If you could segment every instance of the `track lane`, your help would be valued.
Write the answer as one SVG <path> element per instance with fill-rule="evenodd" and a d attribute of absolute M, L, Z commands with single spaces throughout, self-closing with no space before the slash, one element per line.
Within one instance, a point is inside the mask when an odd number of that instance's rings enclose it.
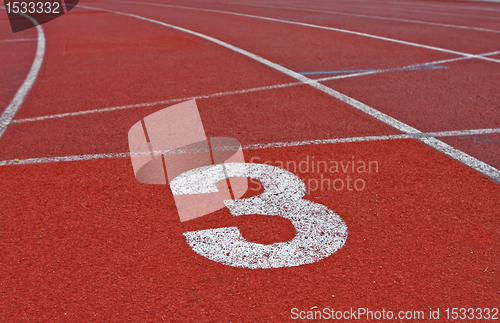
<path fill-rule="evenodd" d="M 249 8 L 253 7 L 279 10 L 279 14 L 284 18 L 286 16 L 292 17 L 296 19 L 311 19 L 320 22 L 322 15 L 307 15 L 307 13 L 318 13 L 329 16 L 338 23 L 342 23 L 342 16 L 346 16 L 389 21 L 395 21 L 413 24 L 426 25 L 450 28 L 476 30 L 476 31 L 498 33 L 499 30 L 478 27 L 465 25 L 459 25 L 451 23 L 444 23 L 440 21 L 427 21 L 428 17 L 422 17 L 423 20 L 409 19 L 402 18 L 396 15 L 391 16 L 386 13 L 379 16 L 367 13 L 367 14 L 359 13 L 359 10 L 350 12 L 349 10 L 341 11 L 334 7 L 329 9 L 323 8 L 323 9 L 305 6 L 294 6 L 285 3 L 281 4 L 262 4 L 240 3 L 232 2 L 234 3 L 215 3 L 187 2 L 194 6 L 210 9 L 222 9 L 239 11 L 243 7 Z M 303 15 L 296 15 L 286 14 L 286 11 L 294 11 L 299 12 Z M 251 11 L 257 14 L 261 13 L 265 11 Z M 181 5 L 179 2 L 171 2 L 173 3 Z M 146 0 L 141 3 L 148 3 Z M 325 23 L 328 20 L 324 19 Z"/>
<path fill-rule="evenodd" d="M 336 1 L 309 3 L 291 3 L 287 1 L 224 1 L 219 2 L 183 1 L 171 1 L 168 3 L 178 5 L 187 5 L 206 8 L 235 8 L 237 12 L 243 7 L 267 7 L 272 6 L 301 8 L 307 10 L 334 11 L 350 14 L 376 16 L 399 19 L 404 19 L 422 21 L 426 21 L 431 23 L 458 24 L 464 24 L 467 26 L 481 28 L 498 29 L 500 22 L 496 13 L 500 8 L 497 4 L 491 3 L 487 4 L 490 8 L 481 11 L 475 12 L 464 10 L 456 10 L 456 4 L 437 10 L 427 8 L 423 11 L 410 8 L 402 8 L 392 3 L 381 4 L 380 1 L 374 2 L 365 2 L 361 4 L 350 1 Z M 146 0 L 139 0 L 139 2 L 147 3 L 152 1 Z"/>
<path fill-rule="evenodd" d="M 413 17 L 426 17 L 437 20 L 458 19 L 467 20 L 478 25 L 488 19 L 492 21 L 499 20 L 498 15 L 496 15 L 496 10 L 492 11 L 476 11 L 472 12 L 461 8 L 457 10 L 455 5 L 452 5 L 441 8 L 403 8 L 398 6 L 393 3 L 381 3 L 378 1 L 368 1 L 363 4 L 343 1 L 335 2 L 335 6 L 339 6 L 343 8 L 351 8 L 358 11 L 363 10 L 367 10 L 378 13 L 391 13 L 395 15 Z M 495 9 L 499 8 L 498 4 L 494 3 L 487 3 L 486 5 Z M 328 3 L 328 7 L 332 7 L 332 3 Z"/>
<path fill-rule="evenodd" d="M 15 119 L 10 123 L 16 123 L 33 122 L 58 118 L 73 117 L 87 114 L 104 113 L 113 111 L 162 105 L 163 104 L 171 104 L 191 100 L 196 100 L 205 99 L 213 97 L 218 97 L 262 91 L 267 91 L 280 88 L 292 87 L 305 84 L 301 82 L 286 83 L 240 90 L 215 93 L 168 100 L 164 100 L 127 105 L 86 110 L 74 112 L 61 113 L 30 118 Z M 414 64 L 397 68 L 350 71 L 335 71 L 333 76 L 324 76 L 327 75 L 332 75 L 332 72 L 309 72 L 300 74 L 308 75 L 317 82 L 323 82 L 340 79 L 390 72 L 425 69 L 435 69 L 436 65 L 440 65 L 452 62 L 470 59 L 469 57 L 460 57 L 449 59 L 430 62 L 422 64 Z M 499 51 L 481 54 L 480 56 L 493 56 L 499 53 Z"/>
<path fill-rule="evenodd" d="M 201 218 L 197 222 L 179 223 L 171 194 L 166 186 L 140 184 L 135 180 L 128 159 L 97 160 L 39 165 L 7 166 L 0 171 L 10 173 L 10 177 L 0 176 L 0 186 L 4 188 L 4 198 L 0 200 L 0 208 L 11 212 L 1 217 L 2 278 L 9 286 L 2 295 L 2 304 L 8 306 L 3 319 L 12 321 L 19 316 L 35 320 L 101 321 L 112 320 L 204 322 L 252 320 L 270 322 L 289 320 L 291 308 L 309 309 L 313 306 L 346 309 L 357 307 L 427 310 L 431 307 L 445 307 L 458 300 L 465 306 L 491 307 L 497 300 L 498 249 L 490 247 L 498 244 L 498 185 L 418 143 L 380 141 L 330 145 L 321 151 L 312 146 L 246 151 L 247 160 L 258 157 L 257 161 L 303 161 L 307 159 L 348 161 L 356 151 L 355 159 L 379 161 L 379 173 L 353 175 L 366 179 L 366 189 L 360 192 L 327 190 L 310 192 L 306 198 L 326 205 L 340 214 L 349 227 L 350 236 L 345 247 L 331 257 L 312 265 L 274 270 L 242 270 L 212 262 L 194 253 L 185 243 L 182 233 L 189 230 L 235 224 L 235 218 L 223 211 Z M 246 217 L 238 223 L 248 238 L 258 242 L 288 235 L 289 227 L 283 222 L 272 223 L 258 217 Z M 321 174 L 296 172 L 304 181 L 321 179 Z M 346 179 L 347 174 L 322 174 L 329 177 Z"/>
<path fill-rule="evenodd" d="M 466 53 L 451 49 L 435 46 L 428 45 L 424 43 L 417 43 L 395 38 L 386 37 L 370 33 L 364 33 L 354 30 L 350 30 L 331 27 L 310 23 L 302 22 L 297 19 L 288 20 L 270 16 L 267 12 L 262 15 L 253 15 L 237 11 L 233 11 L 210 9 L 178 5 L 161 4 L 148 2 L 144 3 L 132 2 L 118 2 L 125 4 L 136 4 L 136 10 L 140 10 L 141 5 L 152 5 L 159 8 L 161 7 L 179 9 L 216 13 L 224 15 L 235 16 L 265 21 L 282 23 L 291 25 L 330 31 L 334 33 L 342 33 L 350 35 L 354 35 L 371 39 L 381 40 L 386 42 L 427 49 L 440 52 L 463 56 L 470 56 L 470 53 Z M 477 57 L 480 59 L 491 61 L 500 62 L 493 59 Z M 496 50 L 496 48 L 486 51 Z M 404 26 L 408 24 L 401 24 Z"/>
<path fill-rule="evenodd" d="M 493 129 L 477 129 L 454 131 L 435 132 L 415 134 L 406 134 L 374 136 L 343 138 L 335 138 L 319 140 L 294 141 L 288 142 L 279 142 L 252 144 L 242 146 L 242 150 L 257 149 L 263 149 L 289 147 L 313 145 L 319 145 L 341 143 L 346 143 L 370 141 L 379 141 L 403 139 L 415 139 L 427 137 L 448 137 L 469 136 L 495 134 L 500 133 L 500 128 Z M 92 154 L 65 156 L 30 158 L 26 159 L 4 160 L 0 160 L 0 166 L 13 165 L 38 164 L 88 160 L 114 158 L 127 158 L 132 155 L 128 152 L 116 153 Z"/>

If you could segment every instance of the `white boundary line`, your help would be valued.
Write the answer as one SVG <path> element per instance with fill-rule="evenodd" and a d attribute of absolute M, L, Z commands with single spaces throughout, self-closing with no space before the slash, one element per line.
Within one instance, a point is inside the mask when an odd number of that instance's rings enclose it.
<path fill-rule="evenodd" d="M 421 48 L 467 57 L 480 59 L 493 62 L 500 63 L 500 60 L 461 52 L 417 43 L 411 42 L 380 36 L 364 33 L 348 30 L 311 24 L 280 19 L 260 16 L 225 11 L 182 6 L 170 5 L 144 2 L 142 3 L 126 1 L 115 1 L 113 2 L 147 5 L 166 7 L 189 10 L 211 12 L 244 17 L 264 20 L 308 27 L 333 31 L 344 33 L 391 42 Z M 113 12 L 112 10 L 102 9 L 101 10 Z M 140 16 L 132 15 L 139 18 Z M 143 17 L 141 19 L 149 19 Z M 181 27 L 176 27 L 182 29 Z"/>
<path fill-rule="evenodd" d="M 478 31 L 496 33 L 500 33 L 500 30 L 496 30 L 484 28 L 458 25 L 431 22 L 416 20 L 407 19 L 376 16 L 369 15 L 348 13 L 335 11 L 314 9 L 303 8 L 297 7 L 288 7 L 267 5 L 253 4 L 237 4 L 240 5 L 245 6 L 260 7 L 278 9 L 282 9 L 298 11 L 314 12 L 330 14 L 342 15 L 356 17 L 383 20 L 404 22 L 436 26 L 451 28 L 466 29 Z M 235 5 L 231 3 L 227 3 L 227 4 Z"/>
<path fill-rule="evenodd" d="M 119 15 L 126 16 L 153 23 L 193 35 L 214 43 L 252 59 L 309 85 L 347 104 L 391 126 L 396 129 L 409 134 L 422 134 L 422 132 L 365 104 L 334 90 L 318 82 L 270 61 L 257 55 L 212 37 L 187 29 L 152 19 L 128 13 L 86 6 L 79 7 L 110 12 Z M 423 142 L 443 153 L 459 161 L 485 175 L 499 182 L 500 182 L 500 172 L 493 167 L 448 145 L 432 137 L 430 138 L 418 138 Z"/>
<path fill-rule="evenodd" d="M 246 145 L 241 148 L 246 149 L 256 149 L 275 148 L 299 146 L 317 144 L 323 144 L 346 143 L 370 141 L 390 140 L 399 139 L 419 139 L 433 137 L 440 137 L 461 136 L 500 133 L 500 128 L 487 128 L 485 129 L 464 130 L 458 131 L 453 131 L 433 132 L 413 134 L 400 134 L 396 135 L 374 136 L 353 137 L 347 138 L 339 138 L 319 140 L 298 141 L 290 142 L 283 142 L 263 144 Z"/>
<path fill-rule="evenodd" d="M 36 27 L 38 36 L 38 41 L 37 48 L 34 60 L 30 70 L 25 80 L 19 89 L 11 102 L 4 111 L 0 118 L 0 138 L 3 134 L 19 109 L 35 81 L 37 77 L 42 64 L 45 51 L 45 37 L 43 29 L 34 19 L 29 16 L 20 14 L 31 20 Z M 5 7 L 0 7 L 1 8 L 5 9 Z"/>
<path fill-rule="evenodd" d="M 242 94 L 260 91 L 276 89 L 308 84 L 303 82 L 292 82 L 277 85 L 265 86 L 233 91 L 221 92 L 211 94 L 194 96 L 184 98 L 180 98 L 144 103 L 135 104 L 104 108 L 79 111 L 28 118 L 11 120 L 11 123 L 22 123 L 48 120 L 58 118 L 78 116 L 97 113 L 108 112 L 133 108 L 140 108 L 186 101 L 194 99 L 205 99 L 209 98 L 233 95 Z M 322 78 L 314 79 L 314 81 L 319 82 L 362 76 L 408 69 L 410 69 L 416 66 L 429 65 L 434 65 L 448 63 L 463 60 L 472 59 L 469 57 L 460 57 L 450 59 L 410 65 L 402 67 L 383 69 L 372 71 L 354 73 Z M 500 51 L 496 51 L 477 55 L 480 56 L 487 56 L 500 54 Z"/>
<path fill-rule="evenodd" d="M 285 142 L 254 144 L 242 146 L 243 150 L 267 149 L 276 148 L 282 148 L 299 146 L 332 144 L 390 140 L 407 139 L 417 139 L 421 140 L 436 139 L 432 137 L 448 137 L 478 135 L 500 133 L 500 128 L 489 128 L 485 129 L 480 129 L 464 130 L 406 134 L 387 135 L 354 137 L 313 140 Z M 132 155 L 128 152 L 122 153 L 114 153 L 94 154 L 50 157 L 32 158 L 17 160 L 0 160 L 0 166 L 17 165 L 36 164 L 73 161 L 81 161 L 98 159 L 119 158 L 129 157 Z M 150 154 L 150 152 L 145 152 L 145 154 Z M 234 149 L 233 146 L 228 148 Z M 157 152 L 160 153 L 168 153 L 166 152 Z"/>
<path fill-rule="evenodd" d="M 21 123 L 39 121 L 47 120 L 57 118 L 69 117 L 76 116 L 120 110 L 134 108 L 140 108 L 186 101 L 194 99 L 203 99 L 224 96 L 237 94 L 241 94 L 265 90 L 281 88 L 304 84 L 300 82 L 289 83 L 269 86 L 265 86 L 247 89 L 215 93 L 206 95 L 190 96 L 192 97 L 180 98 L 144 103 L 135 104 L 120 106 L 105 108 L 88 110 L 58 114 L 29 118 L 13 120 L 12 123 Z"/>

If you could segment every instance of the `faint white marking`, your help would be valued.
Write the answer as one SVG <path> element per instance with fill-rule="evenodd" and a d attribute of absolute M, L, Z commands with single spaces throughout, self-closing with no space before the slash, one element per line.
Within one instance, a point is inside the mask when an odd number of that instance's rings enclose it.
<path fill-rule="evenodd" d="M 323 13 L 328 13 L 332 14 L 350 16 L 364 18 L 393 21 L 405 22 L 412 23 L 428 25 L 444 27 L 451 28 L 466 29 L 480 31 L 485 32 L 500 33 L 500 30 L 496 30 L 484 28 L 466 26 L 440 23 L 406 19 L 376 16 L 369 15 L 348 13 L 335 11 L 324 10 L 303 8 L 292 7 L 274 6 L 269 5 L 249 4 L 241 4 L 245 6 L 261 7 L 279 9 L 284 9 L 298 11 L 316 12 Z"/>
<path fill-rule="evenodd" d="M 426 11 L 414 9 L 409 9 L 390 7 L 384 7 L 384 10 L 402 11 L 411 12 L 430 14 L 438 15 L 459 16 L 474 17 L 478 18 L 495 19 L 499 19 L 498 17 L 492 16 L 474 15 L 458 13 L 452 13 L 444 11 L 438 11 L 440 12 L 432 11 Z M 353 4 L 358 7 L 362 6 L 364 10 L 365 9 L 381 9 L 381 7 L 371 6 L 367 6 L 366 1 L 362 1 L 362 4 L 358 2 L 360 4 Z M 473 0 L 476 1 L 487 1 L 498 2 L 498 0 Z M 352 5 L 352 1 L 343 1 L 345 2 L 349 2 L 349 5 Z M 450 6 L 447 8 L 455 8 L 455 6 Z"/>
<path fill-rule="evenodd" d="M 15 165 L 38 164 L 58 162 L 67 162 L 74 161 L 93 160 L 98 159 L 113 158 L 130 157 L 130 153 L 116 153 L 98 154 L 78 155 L 66 156 L 52 157 L 32 158 L 16 160 L 6 160 L 0 161 L 0 166 Z"/>
<path fill-rule="evenodd" d="M 0 137 L 2 136 L 23 102 L 34 83 L 36 79 L 42 64 L 45 51 L 45 37 L 41 25 L 37 25 L 37 21 L 27 15 L 21 14 L 32 21 L 36 27 L 38 35 L 38 41 L 37 48 L 34 60 L 30 70 L 25 80 L 19 89 L 11 102 L 4 111 L 0 118 Z"/>
<path fill-rule="evenodd" d="M 451 9 L 459 8 L 463 9 L 472 10 L 495 11 L 500 11 L 500 9 L 481 7 L 460 6 L 452 5 L 453 6 L 448 5 L 445 5 L 435 4 L 425 3 L 425 6 L 441 7 Z M 407 2 L 393 2 L 394 4 L 415 5 L 422 5 L 421 3 L 417 2 L 405 3 Z M 476 0 L 479 1 L 488 1 L 499 2 L 499 0 Z"/>
<path fill-rule="evenodd" d="M 229 266 L 256 269 L 265 269 L 297 266 L 314 263 L 331 255 L 344 246 L 348 234 L 347 226 L 337 214 L 323 205 L 302 199 L 305 194 L 305 185 L 297 176 L 290 172 L 274 166 L 263 164 L 235 163 L 226 163 L 227 177 L 249 177 L 260 181 L 265 190 L 261 195 L 242 199 L 224 201 L 233 216 L 257 214 L 272 216 L 279 216 L 289 220 L 293 225 L 296 231 L 295 237 L 289 241 L 266 245 L 247 241 L 241 234 L 237 227 L 231 227 L 185 232 L 186 241 L 195 252 L 213 261 L 219 262 Z M 221 167 L 205 166 L 180 175 L 173 180 L 170 184 L 173 194 L 199 194 L 217 191 L 216 182 L 224 178 L 225 174 Z"/>
<path fill-rule="evenodd" d="M 457 8 L 470 10 L 470 9 L 474 10 L 493 11 L 500 11 L 500 9 L 490 8 L 481 7 L 457 6 L 455 4 L 451 6 L 447 5 L 442 5 L 430 3 L 425 3 L 426 6 L 437 7 L 452 9 L 456 9 Z M 395 4 L 416 5 L 421 5 L 421 3 L 419 2 L 413 2 L 409 3 L 403 2 L 392 2 Z M 494 2 L 499 2 L 499 0 L 490 0 Z M 489 0 L 477 0 L 480 1 L 491 1 Z"/>
<path fill-rule="evenodd" d="M 458 8 L 463 9 L 467 9 L 489 11 L 500 11 L 500 9 L 481 7 L 458 6 L 454 4 L 452 5 L 445 5 L 433 4 L 426 2 L 422 3 L 418 2 L 403 2 L 391 1 L 390 3 L 386 2 L 385 4 L 398 4 L 410 6 L 412 5 L 440 7 L 451 9 L 455 9 Z M 346 2 L 350 4 L 354 2 L 356 2 L 365 4 L 368 2 L 364 1 L 357 1 L 349 0 L 341 1 L 337 0 L 336 2 Z M 474 1 L 483 2 L 481 1 L 496 2 L 500 2 L 500 0 L 472 0 Z"/>
<path fill-rule="evenodd" d="M 190 96 L 192 97 L 181 98 L 144 103 L 128 105 L 114 107 L 73 112 L 58 114 L 29 118 L 13 120 L 12 123 L 18 123 L 38 121 L 46 120 L 50 119 L 82 115 L 120 110 L 134 108 L 141 108 L 159 105 L 163 105 L 195 99 L 203 99 L 223 96 L 248 93 L 257 91 L 274 89 L 304 84 L 300 82 L 296 82 L 294 83 L 282 84 L 270 86 L 265 86 L 248 89 L 222 92 L 206 95 Z"/>
<path fill-rule="evenodd" d="M 267 17 L 218 10 L 198 8 L 163 4 L 147 3 L 142 2 L 140 3 L 124 1 L 116 1 L 118 2 L 131 3 L 144 5 L 145 4 L 149 5 L 167 7 L 191 10 L 200 11 L 212 12 L 225 14 L 246 17 L 277 22 L 290 24 L 314 28 L 335 31 L 365 37 L 411 46 L 442 52 L 448 53 L 456 55 L 485 60 L 500 63 L 500 60 L 480 56 L 442 48 L 411 42 L 385 37 L 370 34 L 347 30 L 299 22 Z M 119 14 L 130 15 L 126 13 L 120 13 L 105 9 L 101 9 L 101 10 L 113 12 Z M 141 19 L 149 19 L 143 17 Z M 139 16 L 131 15 L 133 16 L 137 17 Z M 175 28 L 179 28 L 184 29 L 180 27 Z M 165 24 L 160 22 L 158 23 Z"/>
<path fill-rule="evenodd" d="M 0 40 L 0 42 L 17 42 L 32 41 L 36 41 L 39 39 L 35 38 L 29 38 L 23 39 L 25 38 L 21 38 L 17 39 L 10 39 Z"/>
<path fill-rule="evenodd" d="M 405 139 L 411 139 L 429 137 L 438 137 L 459 136 L 476 135 L 500 133 L 500 128 L 488 128 L 486 129 L 481 129 L 435 132 L 408 134 L 385 135 L 379 136 L 367 136 L 327 139 L 298 141 L 284 142 L 266 143 L 246 145 L 241 148 L 245 150 L 279 148 L 310 145 L 315 145 L 360 142 L 388 140 Z M 4 160 L 0 161 L 0 166 L 15 165 L 36 164 L 58 162 L 78 161 L 99 159 L 112 158 L 117 158 L 130 157 L 131 153 L 124 153 L 91 154 L 83 155 L 79 155 L 55 157 L 49 157 L 22 159 L 17 161 L 13 160 Z M 188 150 L 177 150 L 177 153 L 190 153 L 204 151 L 190 149 Z M 154 155 L 167 154 L 173 152 L 163 151 L 153 151 Z M 152 153 L 148 151 L 138 155 L 148 155 Z M 216 150 L 223 150 L 221 146 Z M 228 150 L 233 150 L 230 146 Z"/>
<path fill-rule="evenodd" d="M 268 86 L 264 86 L 247 89 L 215 93 L 213 94 L 193 96 L 190 97 L 144 103 L 97 109 L 49 115 L 37 117 L 11 120 L 11 123 L 19 123 L 40 121 L 58 118 L 78 116 L 83 115 L 97 113 L 108 112 L 126 109 L 148 107 L 159 105 L 163 105 L 196 99 L 204 99 L 255 92 L 309 84 L 305 82 L 292 82 L 281 84 Z M 399 67 L 347 74 L 314 79 L 315 82 L 323 82 L 337 79 L 341 79 L 362 76 L 388 72 L 398 71 L 424 65 L 434 65 L 447 63 L 457 61 L 471 59 L 471 57 L 460 57 L 449 59 L 436 61 Z M 500 54 L 500 51 L 496 51 L 477 55 L 478 56 L 487 56 Z"/>

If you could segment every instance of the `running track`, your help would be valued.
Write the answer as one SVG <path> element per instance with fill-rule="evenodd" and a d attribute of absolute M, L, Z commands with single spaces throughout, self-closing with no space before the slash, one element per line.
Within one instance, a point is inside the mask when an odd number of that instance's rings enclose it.
<path fill-rule="evenodd" d="M 449 308 L 499 308 L 500 206 L 500 4 L 488 2 L 358 1 L 242 1 L 223 2 L 172 1 L 161 3 L 83 1 L 71 13 L 39 27 L 12 35 L 5 11 L 0 9 L 0 129 L 0 179 L 2 194 L 0 209 L 0 321 L 5 322 L 291 322 L 291 309 L 332 308 L 342 310 L 363 307 L 373 310 L 424 310 Z M 234 217 L 225 209 L 191 221 L 180 223 L 169 186 L 144 185 L 135 180 L 128 153 L 127 131 L 135 123 L 152 112 L 196 97 L 207 136 L 234 137 L 242 143 L 247 162 L 356 161 L 377 161 L 379 171 L 365 174 L 350 170 L 324 174 L 312 169 L 296 172 L 308 188 L 305 198 L 333 209 L 346 222 L 349 233 L 345 246 L 331 256 L 313 264 L 277 269 L 240 269 L 213 262 L 193 252 L 181 234 L 188 231 L 237 225 L 246 240 L 266 244 L 293 239 L 295 229 L 284 219 L 260 215 Z M 312 189 L 322 175 L 347 181 L 347 176 L 367 183 L 362 190 Z"/>

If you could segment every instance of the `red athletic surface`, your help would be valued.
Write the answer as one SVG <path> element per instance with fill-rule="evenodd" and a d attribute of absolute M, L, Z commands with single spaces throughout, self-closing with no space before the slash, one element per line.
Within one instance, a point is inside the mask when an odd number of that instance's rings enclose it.
<path fill-rule="evenodd" d="M 0 167 L 0 322 L 289 322 L 292 307 L 307 311 L 315 306 L 347 310 L 360 307 L 398 311 L 440 309 L 455 307 L 500 307 L 500 219 L 500 184 L 416 140 L 408 139 L 244 150 L 246 162 L 283 161 L 377 161 L 380 169 L 373 173 L 296 173 L 307 185 L 323 177 L 363 179 L 367 187 L 361 191 L 312 190 L 304 197 L 334 210 L 347 223 L 349 234 L 345 246 L 332 256 L 313 264 L 281 269 L 253 270 L 229 267 L 200 256 L 188 247 L 182 232 L 236 225 L 247 240 L 262 244 L 292 239 L 295 229 L 284 219 L 259 215 L 232 217 L 227 208 L 189 222 L 180 223 L 169 186 L 143 185 L 135 179 L 129 157 Z M 64 16 L 44 25 L 47 47 L 40 74 L 15 119 L 19 119 L 182 98 L 294 82 L 293 78 L 213 43 L 151 22 L 78 7 L 86 5 L 126 12 L 176 25 L 216 38 L 299 72 L 394 68 L 452 58 L 456 55 L 319 29 L 211 12 L 133 4 L 86 1 Z M 448 69 L 400 71 L 323 82 L 328 86 L 422 131 L 440 131 L 500 128 L 499 63 L 476 60 L 465 60 L 444 64 Z M 241 1 L 237 4 L 178 1 L 170 4 L 237 12 L 357 31 L 474 54 L 500 50 L 500 34 L 323 13 L 250 6 L 254 4 L 296 7 L 460 25 L 500 30 L 500 5 L 495 3 L 406 1 L 395 2 L 289 2 Z M 238 138 L 242 145 L 365 136 L 400 134 L 397 130 L 307 85 L 196 100 L 207 135 Z M 128 152 L 127 132 L 134 122 L 173 103 L 145 107 L 11 124 L 0 139 L 0 160 Z M 28 73 L 36 50 L 36 41 L 0 42 L 0 107 L 7 107 Z M 441 137 L 437 138 L 499 169 L 500 134 Z M 12 35 L 4 10 L 0 10 L 0 39 L 37 38 L 35 29 Z"/>
<path fill-rule="evenodd" d="M 324 83 L 343 93 L 356 98 L 374 108 L 413 126 L 422 131 L 444 131 L 464 129 L 499 128 L 500 124 L 499 110 L 500 94 L 496 89 L 498 85 L 493 81 L 500 72 L 500 64 L 487 62 L 467 60 L 447 63 L 448 69 L 427 70 L 404 73 L 397 72 L 366 76 L 361 79 L 335 80 Z"/>

